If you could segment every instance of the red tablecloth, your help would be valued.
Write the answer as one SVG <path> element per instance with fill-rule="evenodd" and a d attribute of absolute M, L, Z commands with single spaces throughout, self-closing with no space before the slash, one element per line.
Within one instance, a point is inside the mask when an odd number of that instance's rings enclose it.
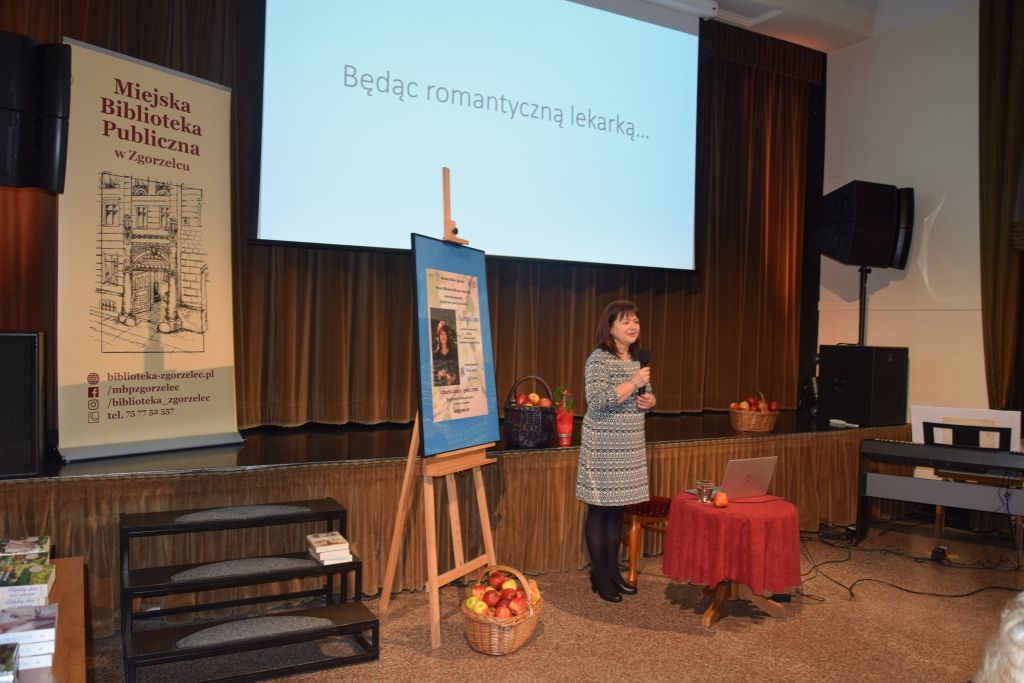
<path fill-rule="evenodd" d="M 663 572 L 672 579 L 714 587 L 724 579 L 749 586 L 754 593 L 761 594 L 766 590 L 780 594 L 800 583 L 800 542 L 797 510 L 792 503 L 772 496 L 766 496 L 734 501 L 724 508 L 699 503 L 694 495 L 684 491 L 676 494 L 671 505 L 663 562 Z"/>

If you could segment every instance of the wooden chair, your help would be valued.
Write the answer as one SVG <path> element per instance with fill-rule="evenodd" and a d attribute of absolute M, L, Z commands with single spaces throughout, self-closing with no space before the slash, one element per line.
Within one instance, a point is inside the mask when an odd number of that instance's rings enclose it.
<path fill-rule="evenodd" d="M 634 587 L 637 583 L 638 565 L 643 542 L 643 530 L 665 535 L 667 527 L 671 497 L 653 496 L 648 501 L 629 505 L 624 508 L 624 530 L 623 543 L 627 546 L 628 570 L 626 581 Z"/>

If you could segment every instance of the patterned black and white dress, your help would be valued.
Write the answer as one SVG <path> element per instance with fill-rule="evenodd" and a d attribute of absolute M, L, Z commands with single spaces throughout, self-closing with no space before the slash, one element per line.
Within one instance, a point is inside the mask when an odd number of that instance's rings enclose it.
<path fill-rule="evenodd" d="M 623 360 L 599 347 L 587 359 L 584 373 L 587 410 L 583 422 L 576 491 L 577 499 L 589 504 L 604 506 L 617 506 L 646 501 L 649 497 L 649 490 L 644 427 L 644 413 L 637 407 L 635 399 L 631 397 L 619 403 L 615 386 L 628 381 L 640 367 L 637 360 Z"/>

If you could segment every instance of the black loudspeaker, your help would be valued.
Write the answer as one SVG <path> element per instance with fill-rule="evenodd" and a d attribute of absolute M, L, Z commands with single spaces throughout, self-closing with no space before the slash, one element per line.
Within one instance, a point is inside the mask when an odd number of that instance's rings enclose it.
<path fill-rule="evenodd" d="M 0 72 L 0 186 L 21 187 L 35 187 L 54 192 L 63 192 L 64 185 L 70 101 L 71 55 L 70 46 L 62 44 L 37 45 L 28 37 L 8 32 L 0 32 L 0 62 L 4 67 Z"/>
<path fill-rule="evenodd" d="M 910 245 L 913 223 L 913 192 L 911 188 L 898 189 L 894 186 L 862 181 L 853 181 L 822 197 L 818 241 L 821 252 L 845 264 L 875 267 L 905 267 Z"/>
<path fill-rule="evenodd" d="M 45 449 L 44 439 L 45 421 L 44 388 L 44 354 L 42 333 L 0 333 L 0 417 L 0 478 L 36 476 L 42 473 Z"/>
<path fill-rule="evenodd" d="M 897 210 L 896 238 L 891 267 L 905 269 L 909 255 L 913 231 L 914 217 L 914 192 L 912 188 L 900 188 L 897 192 L 898 205 Z"/>
<path fill-rule="evenodd" d="M 836 419 L 864 427 L 901 424 L 906 423 L 908 379 L 908 349 L 904 347 L 834 346 L 821 346 L 819 354 L 819 414 L 822 419 Z"/>

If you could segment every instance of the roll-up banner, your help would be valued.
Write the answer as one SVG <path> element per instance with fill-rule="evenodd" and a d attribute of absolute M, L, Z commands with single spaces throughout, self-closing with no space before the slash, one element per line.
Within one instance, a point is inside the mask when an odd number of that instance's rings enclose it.
<path fill-rule="evenodd" d="M 65 38 L 72 49 L 72 81 L 65 191 L 60 200 L 58 227 L 58 449 L 67 461 L 239 442 L 234 395 L 230 220 L 230 92 L 229 88 Z"/>

